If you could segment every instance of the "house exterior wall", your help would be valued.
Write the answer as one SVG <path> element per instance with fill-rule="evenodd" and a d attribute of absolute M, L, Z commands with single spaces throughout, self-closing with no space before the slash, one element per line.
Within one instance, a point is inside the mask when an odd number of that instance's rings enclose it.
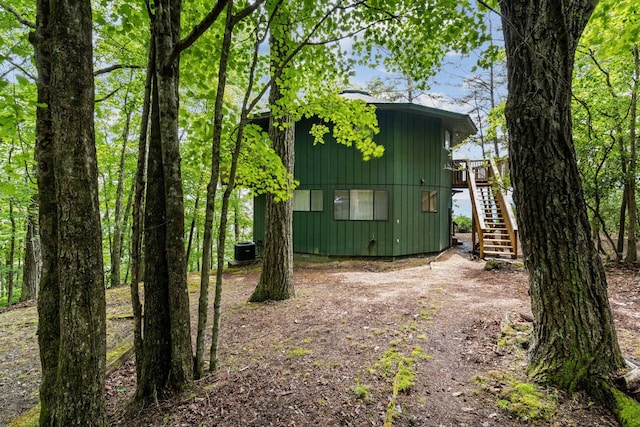
<path fill-rule="evenodd" d="M 300 183 L 299 190 L 323 190 L 322 211 L 294 212 L 293 238 L 295 252 L 339 256 L 374 256 L 389 257 L 438 252 L 448 247 L 450 243 L 449 231 L 451 200 L 451 172 L 444 169 L 450 152 L 443 148 L 443 131 L 440 120 L 408 112 L 377 110 L 380 132 L 375 138 L 377 143 L 384 145 L 386 151 L 382 157 L 365 162 L 355 147 L 343 147 L 328 136 L 324 144 L 314 145 L 309 132 L 313 121 L 304 120 L 296 124 L 296 154 L 295 177 Z M 334 190 L 385 190 L 388 195 L 388 220 L 334 220 Z M 259 246 L 264 237 L 264 197 L 257 197 L 254 204 L 254 238 Z M 422 212 L 422 191 L 436 191 L 436 212 Z"/>

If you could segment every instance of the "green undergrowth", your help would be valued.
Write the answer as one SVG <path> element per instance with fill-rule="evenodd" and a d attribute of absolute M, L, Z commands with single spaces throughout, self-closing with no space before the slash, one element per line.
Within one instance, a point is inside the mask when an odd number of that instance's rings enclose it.
<path fill-rule="evenodd" d="M 21 415 L 10 423 L 8 427 L 39 427 L 40 405 L 38 404 Z"/>
<path fill-rule="evenodd" d="M 385 385 L 381 391 L 384 398 L 386 407 L 384 427 L 392 427 L 395 417 L 403 413 L 399 409 L 398 400 L 401 395 L 407 393 L 414 388 L 418 380 L 417 363 L 421 360 L 427 360 L 431 357 L 420 347 L 419 343 L 427 339 L 426 331 L 436 313 L 435 302 L 427 308 L 427 301 L 422 301 L 423 308 L 418 313 L 408 317 L 402 316 L 401 324 L 395 330 L 372 328 L 369 332 L 369 337 L 378 337 L 387 333 L 391 338 L 386 347 L 372 365 L 364 368 L 363 378 L 369 376 L 373 380 L 382 381 Z M 356 383 L 351 392 L 359 401 L 367 403 L 374 400 L 371 386 L 361 382 L 361 378 L 357 375 Z"/>
<path fill-rule="evenodd" d="M 523 381 L 510 372 L 489 371 L 487 377 L 477 376 L 474 377 L 474 382 L 479 385 L 481 390 L 492 394 L 497 398 L 496 404 L 502 411 L 519 420 L 524 421 L 549 421 L 556 411 L 558 397 L 553 393 L 549 393 L 537 386 L 529 382 Z"/>

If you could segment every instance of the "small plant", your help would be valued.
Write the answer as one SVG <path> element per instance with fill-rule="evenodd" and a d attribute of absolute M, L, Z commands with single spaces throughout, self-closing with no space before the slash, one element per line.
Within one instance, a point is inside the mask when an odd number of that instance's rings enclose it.
<path fill-rule="evenodd" d="M 312 350 L 303 348 L 301 347 L 297 347 L 286 352 L 286 355 L 285 355 L 287 359 L 291 359 L 295 357 L 304 357 L 304 356 L 312 353 Z"/>
<path fill-rule="evenodd" d="M 543 393 L 534 385 L 526 382 L 522 382 L 509 373 L 504 373 L 497 371 L 488 371 L 488 377 L 474 376 L 473 380 L 483 390 L 495 395 L 499 398 L 496 403 L 499 408 L 514 417 L 522 421 L 549 420 L 556 411 L 555 396 L 550 396 Z"/>
<path fill-rule="evenodd" d="M 471 233 L 472 229 L 472 219 L 466 216 L 457 216 L 454 218 L 454 222 L 456 226 L 456 227 L 455 231 L 459 233 Z"/>
<path fill-rule="evenodd" d="M 370 398 L 370 387 L 367 385 L 357 383 L 352 389 L 352 392 L 358 400 L 362 401 L 363 402 L 368 402 Z"/>

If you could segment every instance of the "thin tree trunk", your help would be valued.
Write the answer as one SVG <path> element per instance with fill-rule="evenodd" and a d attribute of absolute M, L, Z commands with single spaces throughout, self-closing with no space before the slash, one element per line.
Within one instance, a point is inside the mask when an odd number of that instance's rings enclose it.
<path fill-rule="evenodd" d="M 119 167 L 117 188 L 116 189 L 116 203 L 114 215 L 114 223 L 113 244 L 111 251 L 110 286 L 118 286 L 121 282 L 121 258 L 122 232 L 124 188 L 125 173 L 126 157 L 130 126 L 132 112 L 127 104 L 128 96 L 128 92 L 125 98 L 123 107 L 126 111 L 125 125 L 123 132 L 123 141 Z"/>
<path fill-rule="evenodd" d="M 241 236 L 240 221 L 240 209 L 239 196 L 236 196 L 233 206 L 234 212 L 234 229 L 235 241 L 239 241 Z"/>
<path fill-rule="evenodd" d="M 198 323 L 196 345 L 196 358 L 194 372 L 195 378 L 201 378 L 204 373 L 205 341 L 208 312 L 209 290 L 212 253 L 213 233 L 216 193 L 218 184 L 220 160 L 220 149 L 222 137 L 223 105 L 226 83 L 229 54 L 231 45 L 233 28 L 232 23 L 233 0 L 230 0 L 227 4 L 224 35 L 220 54 L 217 90 L 214 108 L 214 120 L 212 146 L 211 145 L 212 155 L 210 177 L 207 188 L 204 231 L 202 247 L 202 261 L 198 315 Z M 215 369 L 211 363 L 209 370 Z"/>
<path fill-rule="evenodd" d="M 14 213 L 13 199 L 9 197 L 9 219 L 11 226 L 11 235 L 8 255 L 7 258 L 7 286 L 8 302 L 8 306 L 12 305 L 13 301 L 14 287 L 14 278 L 15 272 L 14 267 L 15 255 L 16 233 L 16 223 Z"/>
<path fill-rule="evenodd" d="M 202 183 L 202 174 L 199 182 L 195 200 L 193 213 L 191 223 L 189 229 L 189 234 L 187 248 L 185 257 L 187 264 L 187 271 L 189 271 L 189 267 L 191 266 L 189 261 L 191 256 L 191 252 L 193 243 L 193 239 L 195 231 L 198 214 L 198 208 L 200 197 L 200 187 Z"/>
<path fill-rule="evenodd" d="M 25 239 L 25 259 L 23 267 L 22 290 L 20 301 L 25 301 L 37 299 L 42 266 L 42 257 L 40 243 L 35 215 L 36 206 L 33 202 L 28 211 L 27 220 L 27 227 Z"/>
<path fill-rule="evenodd" d="M 142 379 L 142 368 L 144 361 L 142 329 L 142 306 L 140 298 L 139 283 L 142 277 L 141 272 L 143 215 L 143 210 L 147 168 L 147 142 L 150 107 L 150 102 L 152 79 L 154 72 L 154 42 L 151 38 L 147 64 L 147 71 L 138 144 L 138 153 L 135 184 L 135 192 L 133 204 L 131 245 L 131 279 L 130 283 L 132 307 L 134 318 L 134 344 L 136 360 L 136 378 L 139 383 Z"/>
<path fill-rule="evenodd" d="M 625 261 L 629 263 L 638 263 L 637 250 L 638 252 L 636 234 L 638 217 L 637 210 L 636 194 L 637 158 L 637 154 L 636 150 L 637 146 L 636 123 L 637 117 L 637 99 L 640 88 L 640 57 L 637 44 L 633 47 L 634 65 L 634 83 L 631 95 L 629 136 L 630 142 L 629 170 L 627 174 L 626 180 L 628 184 L 627 203 L 629 214 L 629 223 L 627 243 L 627 253 Z"/>
<path fill-rule="evenodd" d="M 607 294 L 607 285 L 603 267 L 592 243 L 584 198 L 581 187 L 572 137 L 571 116 L 571 85 L 574 55 L 578 40 L 595 5 L 596 0 L 555 1 L 501 0 L 509 80 L 509 94 L 505 113 L 510 137 L 511 171 L 525 263 L 530 274 L 530 290 L 535 321 L 528 372 L 535 378 L 571 390 L 585 388 L 593 392 L 595 386 L 624 365 L 618 345 Z"/>
<path fill-rule="evenodd" d="M 627 197 L 628 188 L 627 181 L 625 178 L 625 182 L 623 188 L 623 194 L 619 212 L 619 221 L 618 236 L 616 250 L 616 258 L 619 263 L 623 260 L 624 252 L 625 233 L 626 225 L 626 215 L 628 196 Z M 621 172 L 626 176 L 625 171 Z"/>

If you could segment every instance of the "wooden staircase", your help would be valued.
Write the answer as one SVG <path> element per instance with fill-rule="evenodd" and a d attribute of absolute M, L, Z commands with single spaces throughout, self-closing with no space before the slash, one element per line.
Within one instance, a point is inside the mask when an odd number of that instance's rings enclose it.
<path fill-rule="evenodd" d="M 517 227 L 511 206 L 497 183 L 501 182 L 501 173 L 494 159 L 487 162 L 473 162 L 467 161 L 468 185 L 473 211 L 473 223 L 472 238 L 473 250 L 478 252 L 480 258 L 493 257 L 504 257 L 517 258 L 518 242 Z"/>

